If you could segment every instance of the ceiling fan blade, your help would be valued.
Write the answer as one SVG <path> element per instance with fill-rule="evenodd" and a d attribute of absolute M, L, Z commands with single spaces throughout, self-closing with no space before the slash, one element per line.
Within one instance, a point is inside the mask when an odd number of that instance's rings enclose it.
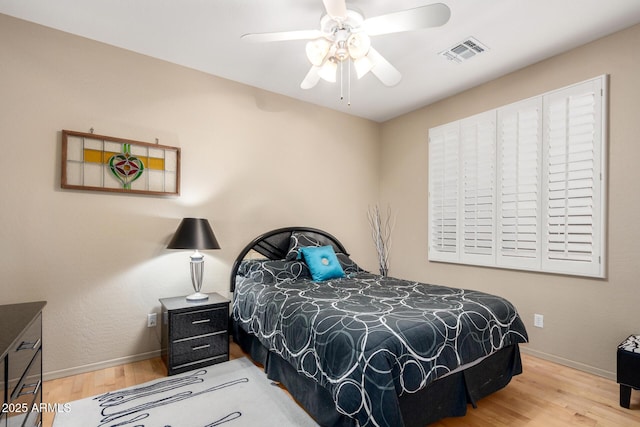
<path fill-rule="evenodd" d="M 401 81 L 402 76 L 398 70 L 378 52 L 371 47 L 367 56 L 371 59 L 374 65 L 371 71 L 385 86 L 395 86 Z"/>
<path fill-rule="evenodd" d="M 347 14 L 346 1 L 344 0 L 323 0 L 324 5 L 328 15 L 333 18 L 346 18 Z"/>
<path fill-rule="evenodd" d="M 310 89 L 316 86 L 320 79 L 319 71 L 321 67 L 313 66 L 311 68 L 299 86 L 303 89 Z"/>
<path fill-rule="evenodd" d="M 318 30 L 300 30 L 298 31 L 275 32 L 267 33 L 251 33 L 242 35 L 241 39 L 248 42 L 270 42 L 296 40 L 307 40 L 322 37 L 322 32 Z"/>
<path fill-rule="evenodd" d="M 449 20 L 451 13 L 449 7 L 441 3 L 437 3 L 420 7 L 387 14 L 367 19 L 363 22 L 362 27 L 369 36 L 388 34 L 399 32 L 416 30 L 444 25 Z"/>

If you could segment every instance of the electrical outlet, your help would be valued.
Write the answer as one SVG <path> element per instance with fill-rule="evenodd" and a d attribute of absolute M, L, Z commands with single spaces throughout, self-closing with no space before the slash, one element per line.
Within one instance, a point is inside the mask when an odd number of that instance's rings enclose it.
<path fill-rule="evenodd" d="M 544 322 L 544 316 L 541 314 L 534 314 L 534 326 L 536 327 L 543 328 Z"/>
<path fill-rule="evenodd" d="M 155 327 L 157 324 L 157 313 L 149 313 L 147 316 L 147 327 Z"/>

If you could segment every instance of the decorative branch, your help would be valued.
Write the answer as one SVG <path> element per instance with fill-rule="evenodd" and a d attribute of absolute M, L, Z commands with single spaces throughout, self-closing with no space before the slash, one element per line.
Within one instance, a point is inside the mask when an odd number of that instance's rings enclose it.
<path fill-rule="evenodd" d="M 391 236 L 395 223 L 395 216 L 392 221 L 391 209 L 389 205 L 387 209 L 386 218 L 382 216 L 379 206 L 377 205 L 368 208 L 367 215 L 369 223 L 371 228 L 372 238 L 374 242 L 378 256 L 379 269 L 381 276 L 387 276 L 389 268 L 389 260 L 391 244 Z"/>

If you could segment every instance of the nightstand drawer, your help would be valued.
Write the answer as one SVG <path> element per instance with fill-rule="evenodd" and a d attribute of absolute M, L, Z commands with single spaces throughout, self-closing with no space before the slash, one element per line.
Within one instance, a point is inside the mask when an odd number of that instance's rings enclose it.
<path fill-rule="evenodd" d="M 219 357 L 227 357 L 228 349 L 228 333 L 225 331 L 218 333 L 174 342 L 173 347 L 172 361 L 177 369 L 182 365 L 200 361 L 204 359 L 211 359 Z"/>
<path fill-rule="evenodd" d="M 172 326 L 171 339 L 175 341 L 180 339 L 209 334 L 222 331 L 227 331 L 228 323 L 228 307 L 225 306 L 217 308 L 193 311 L 185 313 L 176 314 Z"/>

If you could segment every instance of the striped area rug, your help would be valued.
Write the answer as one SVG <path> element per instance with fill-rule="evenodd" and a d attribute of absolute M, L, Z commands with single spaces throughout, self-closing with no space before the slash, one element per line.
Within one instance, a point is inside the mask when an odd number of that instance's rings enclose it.
<path fill-rule="evenodd" d="M 271 384 L 264 373 L 245 357 L 223 363 L 85 399 L 74 401 L 65 406 L 65 411 L 55 414 L 53 427 L 97 427 L 116 426 L 173 427 L 254 426 L 258 425 L 304 427 L 318 426 L 283 390 Z"/>

